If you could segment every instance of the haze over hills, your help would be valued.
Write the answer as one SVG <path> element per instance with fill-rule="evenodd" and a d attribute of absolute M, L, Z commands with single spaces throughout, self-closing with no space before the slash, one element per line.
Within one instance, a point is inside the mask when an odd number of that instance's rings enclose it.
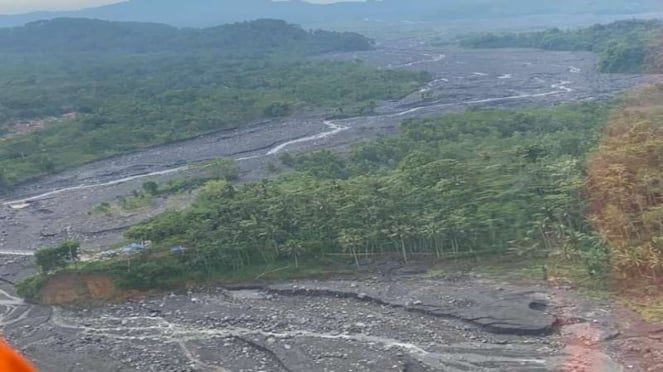
<path fill-rule="evenodd" d="M 402 98 L 430 79 L 426 73 L 376 69 L 359 63 L 310 60 L 306 57 L 329 52 L 367 51 L 373 49 L 372 41 L 361 34 L 318 30 L 308 31 L 284 21 L 267 19 L 229 24 L 208 28 L 179 28 L 151 23 L 119 22 L 84 19 L 58 18 L 0 30 L 0 190 L 0 194 L 24 180 L 111 155 L 195 136 L 205 132 L 233 128 L 260 120 L 281 118 L 304 108 L 334 111 L 340 108 L 347 115 L 372 112 L 377 101 Z M 45 130 L 23 130 L 30 120 L 51 121 Z M 47 118 L 62 117 L 61 123 Z"/>
<path fill-rule="evenodd" d="M 371 41 L 360 34 L 348 32 L 331 32 L 319 30 L 309 32 L 280 20 L 263 19 L 199 29 L 180 29 L 163 24 L 130 22 L 115 22 L 81 18 L 60 18 L 32 22 L 24 26 L 0 29 L 0 52 L 38 52 L 43 53 L 54 52 L 130 52 L 137 53 L 175 51 L 179 52 L 188 51 L 217 49 L 225 55 L 261 55 L 278 50 L 287 50 L 291 53 L 297 53 L 305 50 L 307 54 L 323 53 L 333 51 L 348 51 L 365 50 L 371 48 Z"/>
<path fill-rule="evenodd" d="M 59 12 L 36 12 L 24 14 L 0 16 L 0 28 L 20 25 L 37 20 L 64 17 L 83 17 L 119 21 L 133 21 L 165 23 L 170 25 L 200 27 L 259 18 L 276 18 L 303 24 L 332 22 L 341 20 L 348 21 L 376 20 L 391 21 L 430 21 L 452 19 L 548 14 L 577 14 L 581 13 L 602 14 L 629 14 L 663 10 L 663 4 L 656 0 L 562 0 L 554 2 L 534 2 L 526 0 L 451 0 L 447 1 L 435 0 L 369 0 L 365 2 L 342 2 L 330 4 L 314 4 L 299 0 L 282 1 L 262 0 L 131 0 L 126 2 L 77 11 Z"/>

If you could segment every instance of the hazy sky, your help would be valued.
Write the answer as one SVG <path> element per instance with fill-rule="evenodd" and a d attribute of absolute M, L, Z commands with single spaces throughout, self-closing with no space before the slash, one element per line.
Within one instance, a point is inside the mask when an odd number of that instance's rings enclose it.
<path fill-rule="evenodd" d="M 77 9 L 115 3 L 123 1 L 124 0 L 0 0 L 0 14 L 18 13 L 39 10 L 64 10 Z M 340 1 L 338 0 L 306 0 L 308 1 L 318 3 L 330 3 Z"/>

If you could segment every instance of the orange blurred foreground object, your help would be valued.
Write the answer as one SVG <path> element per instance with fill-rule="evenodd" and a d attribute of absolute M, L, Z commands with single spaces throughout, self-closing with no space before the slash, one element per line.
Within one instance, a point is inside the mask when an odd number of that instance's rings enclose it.
<path fill-rule="evenodd" d="M 0 371 L 5 372 L 36 372 L 38 371 L 17 352 L 8 345 L 0 338 Z"/>

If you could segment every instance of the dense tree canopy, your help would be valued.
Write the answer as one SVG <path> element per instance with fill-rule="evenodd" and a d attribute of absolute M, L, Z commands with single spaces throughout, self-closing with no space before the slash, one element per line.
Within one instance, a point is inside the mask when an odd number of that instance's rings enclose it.
<path fill-rule="evenodd" d="M 280 20 L 267 19 L 223 25 L 204 29 L 182 29 L 160 24 L 128 22 L 113 22 L 80 18 L 60 18 L 52 20 L 38 21 L 20 27 L 0 29 L 0 52 L 35 52 L 40 53 L 61 52 L 118 52 L 133 53 L 166 52 L 186 53 L 197 50 L 213 51 L 228 56 L 264 55 L 272 52 L 314 54 L 332 51 L 344 51 L 364 50 L 372 47 L 372 41 L 357 33 L 326 31 L 322 30 L 308 31 Z"/>
<path fill-rule="evenodd" d="M 663 21 L 653 20 L 626 20 L 604 25 L 598 24 L 590 27 L 577 30 L 561 30 L 556 28 L 544 31 L 525 33 L 495 34 L 491 33 L 470 36 L 461 40 L 461 45 L 468 47 L 481 48 L 500 48 L 515 47 L 538 48 L 552 50 L 580 50 L 591 51 L 601 54 L 599 69 L 604 72 L 661 72 L 656 62 L 659 51 L 658 43 L 663 35 Z"/>
<path fill-rule="evenodd" d="M 258 119 L 284 116 L 304 106 L 327 108 L 330 112 L 342 106 L 348 114 L 365 110 L 373 100 L 397 98 L 412 91 L 429 78 L 428 74 L 374 69 L 358 63 L 330 62 L 306 59 L 311 55 L 333 50 L 340 51 L 370 48 L 370 41 L 360 35 L 320 31 L 309 32 L 281 21 L 263 20 L 200 30 L 178 30 L 167 26 L 64 19 L 8 30 L 0 30 L 0 40 L 13 45 L 0 47 L 0 191 L 22 180 L 118 153 L 193 136 L 202 132 L 238 126 Z M 39 130 L 19 135 L 17 127 L 31 119 Z M 48 39 L 54 44 L 42 52 L 36 53 Z M 91 47 L 103 44 L 103 50 Z"/>
<path fill-rule="evenodd" d="M 297 171 L 281 178 L 236 186 L 224 181 L 215 181 L 205 184 L 192 208 L 181 211 L 171 211 L 131 228 L 127 238 L 153 241 L 156 251 L 135 263 L 131 271 L 119 265 L 116 272 L 122 285 L 144 287 L 173 285 L 171 278 L 204 277 L 212 273 L 237 270 L 249 265 L 289 262 L 293 264 L 331 254 L 343 254 L 359 263 L 361 255 L 394 254 L 407 261 L 414 255 L 476 254 L 533 251 L 545 254 L 557 248 L 578 256 L 593 273 L 600 269 L 605 250 L 585 219 L 586 206 L 584 193 L 585 157 L 597 142 L 608 111 L 605 105 L 594 103 L 518 112 L 491 110 L 477 110 L 430 119 L 410 121 L 403 125 L 403 137 L 378 140 L 356 146 L 347 157 L 327 151 L 283 159 Z M 159 251 L 172 245 L 184 245 L 190 248 L 185 255 L 164 257 Z"/>
<path fill-rule="evenodd" d="M 53 270 L 65 267 L 68 263 L 76 262 L 79 258 L 79 251 L 80 243 L 76 241 L 65 241 L 56 246 L 39 249 L 35 253 L 36 263 L 43 273 L 47 273 Z"/>

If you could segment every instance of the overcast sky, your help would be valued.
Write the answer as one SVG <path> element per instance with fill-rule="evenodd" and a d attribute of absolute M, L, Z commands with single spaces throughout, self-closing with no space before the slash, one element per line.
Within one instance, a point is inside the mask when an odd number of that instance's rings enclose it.
<path fill-rule="evenodd" d="M 0 0 L 0 14 L 19 13 L 40 10 L 64 10 L 77 9 L 115 3 L 123 1 L 124 0 Z M 329 3 L 338 1 L 340 0 L 307 0 L 307 1 L 319 3 Z"/>

